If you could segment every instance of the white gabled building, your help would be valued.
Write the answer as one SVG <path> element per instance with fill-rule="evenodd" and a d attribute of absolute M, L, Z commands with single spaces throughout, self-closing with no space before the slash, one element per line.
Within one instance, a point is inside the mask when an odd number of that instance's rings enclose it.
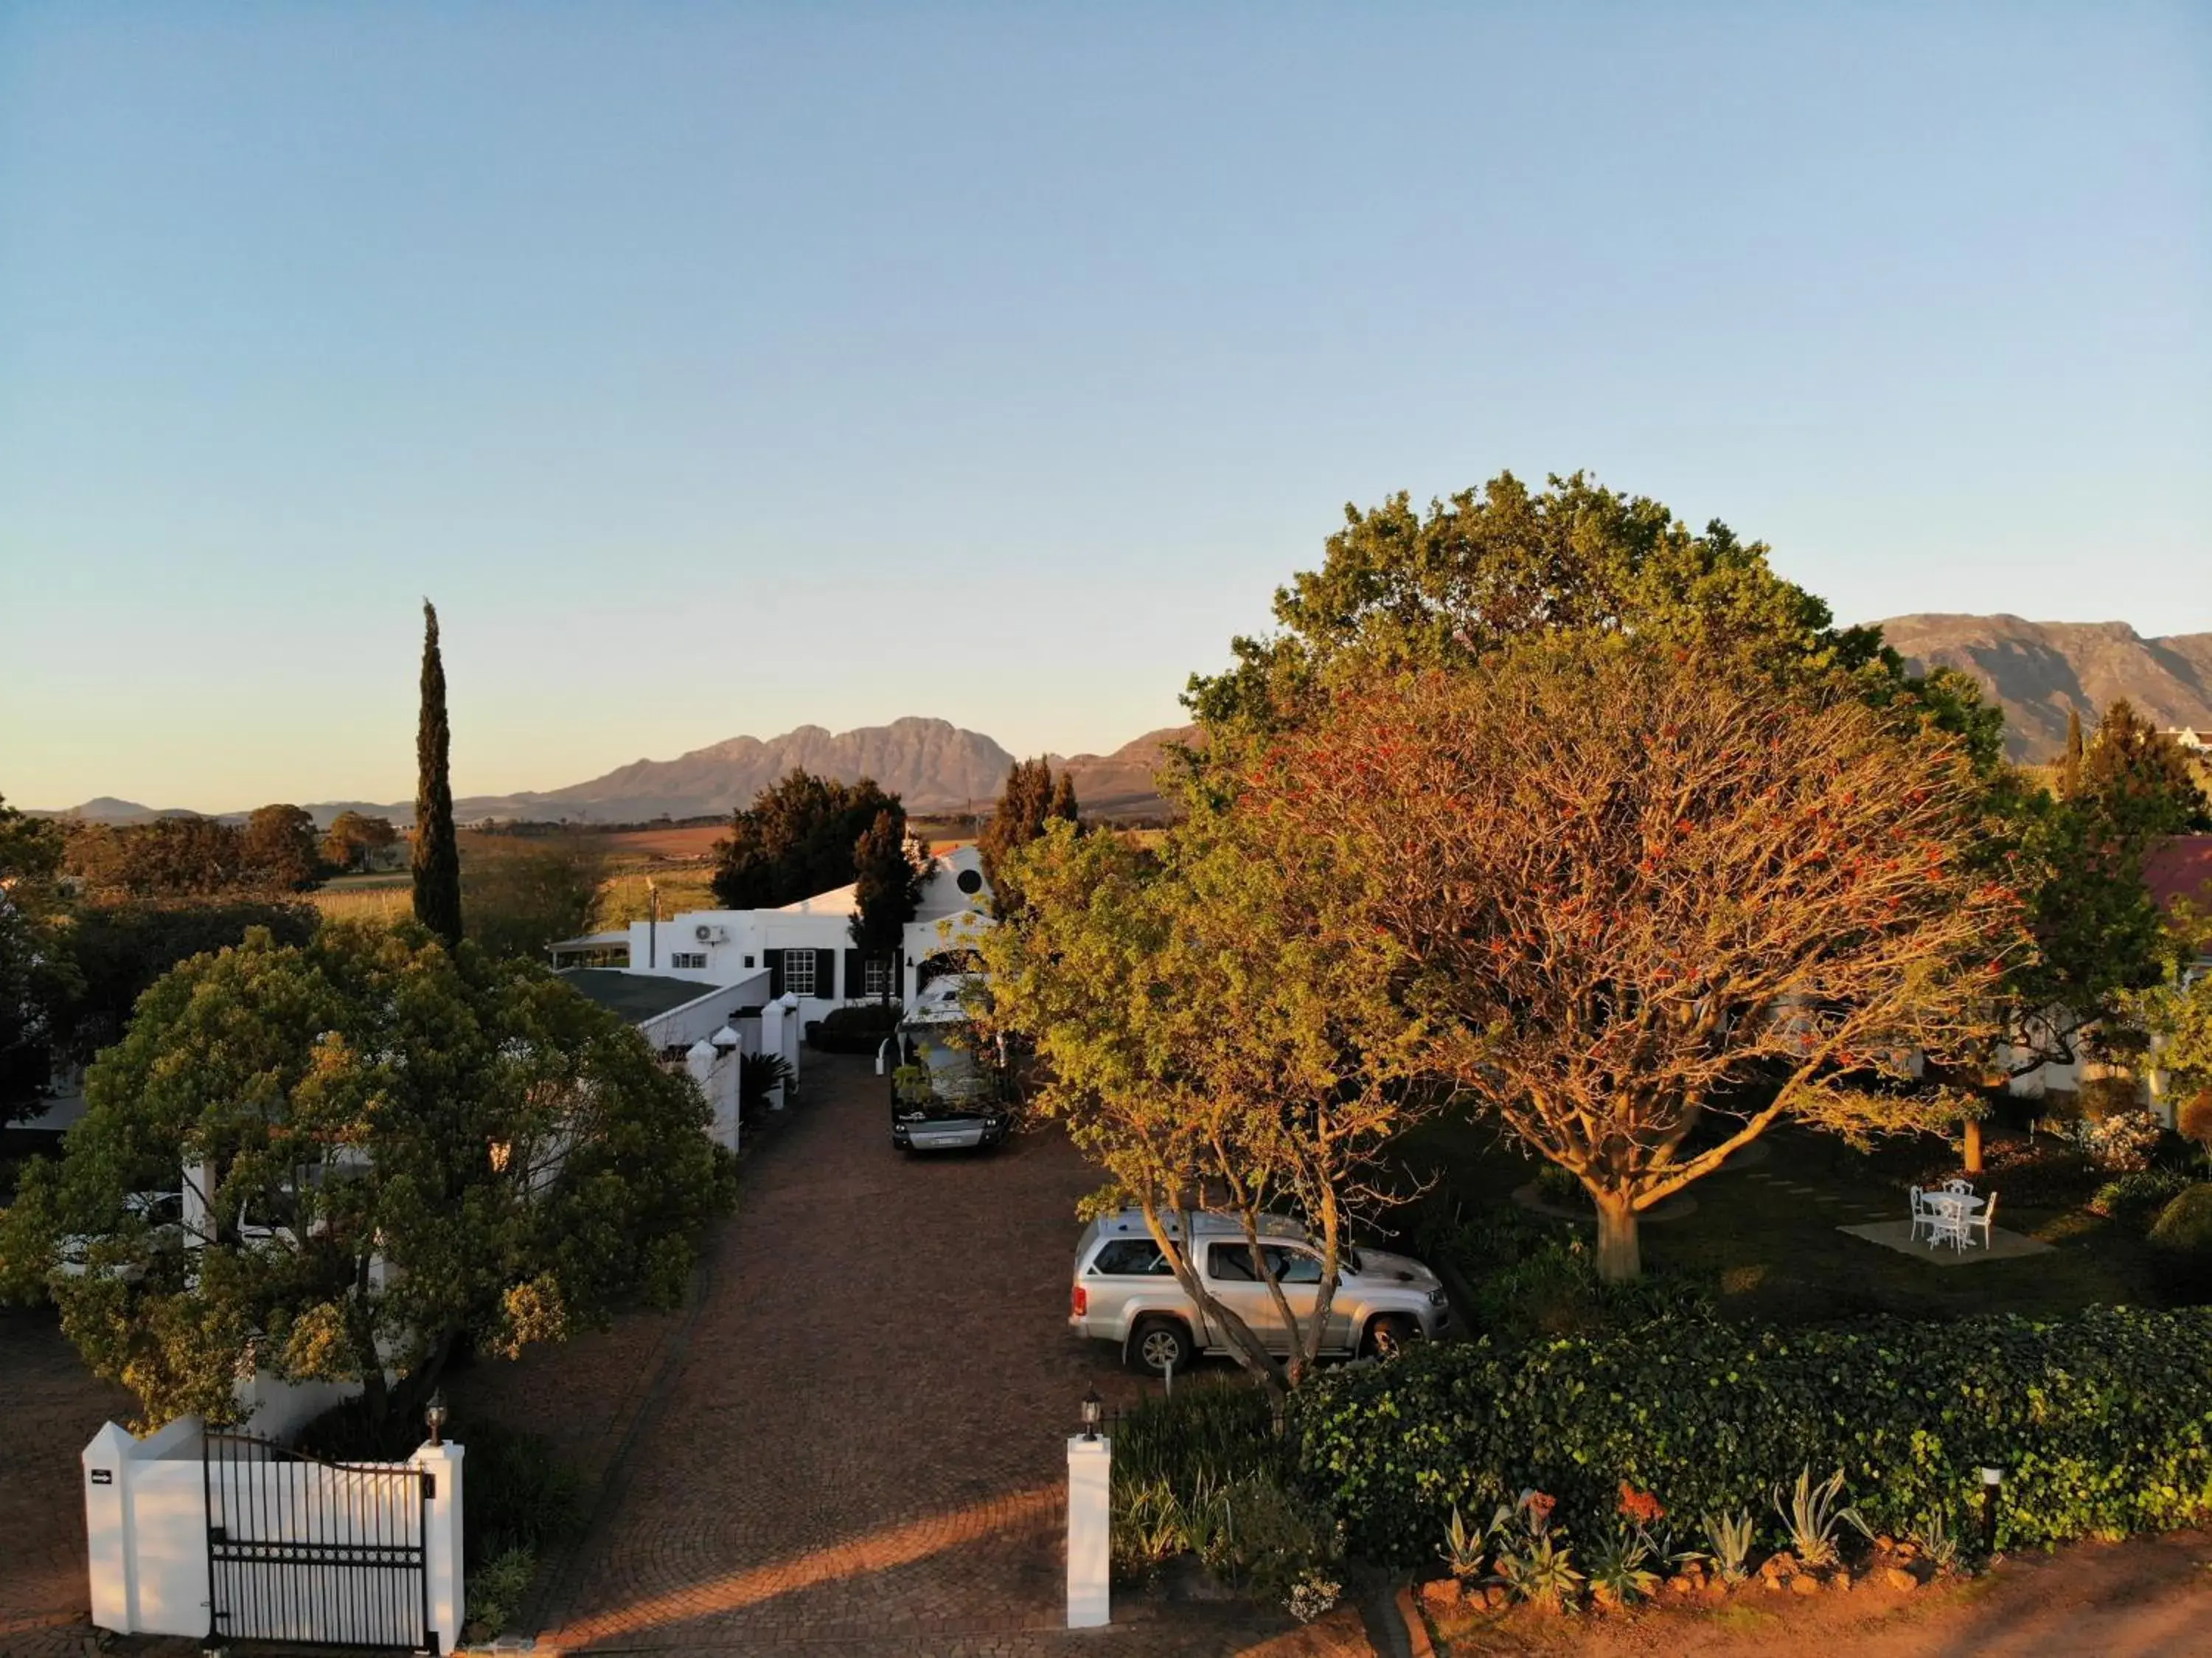
<path fill-rule="evenodd" d="M 556 966 L 586 961 L 632 972 L 718 986 L 738 984 L 763 972 L 768 975 L 766 1000 L 795 997 L 802 1022 L 820 1019 L 834 1008 L 886 997 L 910 1004 L 932 977 L 962 967 L 969 942 L 991 923 L 989 891 L 976 848 L 964 844 L 940 856 L 921 894 L 916 912 L 896 953 L 873 956 L 853 945 L 849 927 L 857 906 L 853 886 L 848 886 L 776 909 L 693 911 L 657 921 L 635 921 L 625 930 L 566 941 L 552 948 Z"/>

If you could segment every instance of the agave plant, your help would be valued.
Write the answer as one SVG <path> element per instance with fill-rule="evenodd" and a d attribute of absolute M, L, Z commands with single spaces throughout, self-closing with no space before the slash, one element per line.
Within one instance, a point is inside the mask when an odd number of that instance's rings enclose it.
<path fill-rule="evenodd" d="M 1961 1546 L 1956 1535 L 1951 1531 L 1948 1510 L 1939 1508 L 1928 1515 L 1918 1526 L 1907 1533 L 1907 1539 L 1937 1573 L 1948 1574 L 1957 1570 L 1962 1560 Z"/>
<path fill-rule="evenodd" d="M 1493 1526 L 1504 1536 L 1495 1550 L 1494 1570 L 1510 1593 L 1522 1600 L 1571 1606 L 1577 1597 L 1585 1577 L 1572 1564 L 1572 1551 L 1564 1528 L 1554 1533 L 1550 1522 L 1557 1499 L 1538 1490 L 1523 1490 L 1510 1510 L 1501 1508 Z M 1512 1533 L 1511 1521 L 1520 1521 L 1520 1535 Z"/>
<path fill-rule="evenodd" d="M 1844 1485 L 1841 1469 L 1817 1486 L 1812 1483 L 1808 1466 L 1802 1472 L 1784 1505 L 1784 1489 L 1778 1485 L 1773 1493 L 1773 1505 L 1789 1535 L 1790 1548 L 1802 1565 L 1817 1570 L 1838 1562 L 1837 1532 L 1846 1522 L 1866 1537 L 1872 1533 L 1855 1508 L 1838 1505 Z"/>
<path fill-rule="evenodd" d="M 1744 1582 L 1749 1575 L 1749 1557 L 1755 1541 L 1755 1524 L 1749 1510 L 1738 1510 L 1732 1514 L 1706 1514 L 1701 1522 L 1716 1574 L 1723 1583 L 1732 1585 Z"/>
<path fill-rule="evenodd" d="M 1455 1503 L 1443 1540 L 1437 1551 L 1453 1577 L 1464 1582 L 1481 1575 L 1491 1535 L 1490 1530 L 1468 1528 L 1458 1506 Z"/>
<path fill-rule="evenodd" d="M 1655 1549 L 1650 1539 L 1640 1527 L 1625 1526 L 1617 1529 L 1611 1540 L 1601 1545 L 1591 1557 L 1589 1580 L 1594 1589 L 1602 1590 L 1622 1606 L 1649 1596 L 1659 1587 L 1660 1575 L 1649 1568 Z"/>

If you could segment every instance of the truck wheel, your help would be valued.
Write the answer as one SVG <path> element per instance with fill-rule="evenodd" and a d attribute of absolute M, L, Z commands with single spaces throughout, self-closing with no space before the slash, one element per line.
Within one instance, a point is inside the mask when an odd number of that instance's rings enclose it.
<path fill-rule="evenodd" d="M 1370 1320 L 1364 1330 L 1361 1349 L 1363 1356 L 1380 1357 L 1401 1353 L 1421 1337 L 1418 1321 L 1405 1314 L 1386 1314 Z"/>
<path fill-rule="evenodd" d="M 1161 1375 L 1171 1368 L 1177 1372 L 1187 1371 L 1194 1353 L 1187 1326 L 1173 1319 L 1153 1319 L 1140 1322 L 1131 1335 L 1127 1352 L 1130 1366 L 1143 1374 Z"/>

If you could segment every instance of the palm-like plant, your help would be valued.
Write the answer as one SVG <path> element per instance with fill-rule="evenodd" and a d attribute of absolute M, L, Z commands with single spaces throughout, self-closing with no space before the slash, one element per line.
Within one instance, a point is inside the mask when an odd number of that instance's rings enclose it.
<path fill-rule="evenodd" d="M 1480 1576 L 1492 1533 L 1487 1528 L 1468 1528 L 1458 1506 L 1455 1503 L 1443 1542 L 1437 1551 L 1453 1577 L 1463 1582 Z"/>
<path fill-rule="evenodd" d="M 1709 1548 L 1708 1551 L 1721 1582 L 1731 1585 L 1744 1582 L 1749 1575 L 1748 1559 L 1755 1540 L 1755 1523 L 1749 1510 L 1738 1510 L 1732 1514 L 1706 1514 L 1701 1522 Z"/>
<path fill-rule="evenodd" d="M 1841 1469 L 1817 1486 L 1812 1483 L 1808 1466 L 1795 1483 L 1785 1507 L 1783 1487 L 1775 1488 L 1772 1503 L 1789 1535 L 1791 1550 L 1802 1565 L 1815 1569 L 1834 1565 L 1839 1557 L 1835 1537 L 1840 1525 L 1848 1523 L 1866 1537 L 1872 1533 L 1855 1508 L 1838 1505 L 1844 1484 Z"/>

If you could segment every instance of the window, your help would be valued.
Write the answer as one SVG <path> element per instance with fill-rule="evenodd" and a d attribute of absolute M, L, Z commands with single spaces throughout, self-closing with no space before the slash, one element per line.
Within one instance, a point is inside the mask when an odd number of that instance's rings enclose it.
<path fill-rule="evenodd" d="M 784 988 L 787 992 L 801 996 L 812 996 L 816 991 L 816 954 L 811 950 L 791 949 L 784 953 Z"/>
<path fill-rule="evenodd" d="M 1279 1285 L 1318 1284 L 1322 1277 L 1320 1259 L 1304 1250 L 1274 1245 L 1265 1246 L 1267 1265 Z M 1238 1242 L 1212 1244 L 1209 1259 L 1208 1275 L 1218 1282 L 1260 1283 L 1248 1244 Z"/>
<path fill-rule="evenodd" d="M 1247 1283 L 1258 1281 L 1249 1246 L 1241 1243 L 1215 1243 L 1210 1247 L 1208 1276 L 1216 1281 Z"/>
<path fill-rule="evenodd" d="M 862 983 L 859 992 L 866 997 L 878 997 L 888 996 L 892 991 L 892 961 L 888 958 L 871 958 L 862 963 Z"/>
<path fill-rule="evenodd" d="M 1088 1271 L 1090 1275 L 1121 1277 L 1137 1276 L 1166 1276 L 1171 1271 L 1169 1264 L 1151 1238 L 1115 1240 L 1106 1244 L 1097 1252 Z"/>
<path fill-rule="evenodd" d="M 688 953 L 678 952 L 671 954 L 671 966 L 675 969 L 704 969 L 708 964 L 708 956 L 703 953 Z"/>
<path fill-rule="evenodd" d="M 742 957 L 742 966 L 745 968 L 750 969 L 754 967 L 755 964 L 754 957 L 750 954 L 746 954 Z"/>
<path fill-rule="evenodd" d="M 1266 1253 L 1268 1265 L 1280 1284 L 1319 1284 L 1322 1277 L 1320 1259 L 1316 1256 L 1301 1250 L 1276 1246 L 1267 1246 Z"/>

